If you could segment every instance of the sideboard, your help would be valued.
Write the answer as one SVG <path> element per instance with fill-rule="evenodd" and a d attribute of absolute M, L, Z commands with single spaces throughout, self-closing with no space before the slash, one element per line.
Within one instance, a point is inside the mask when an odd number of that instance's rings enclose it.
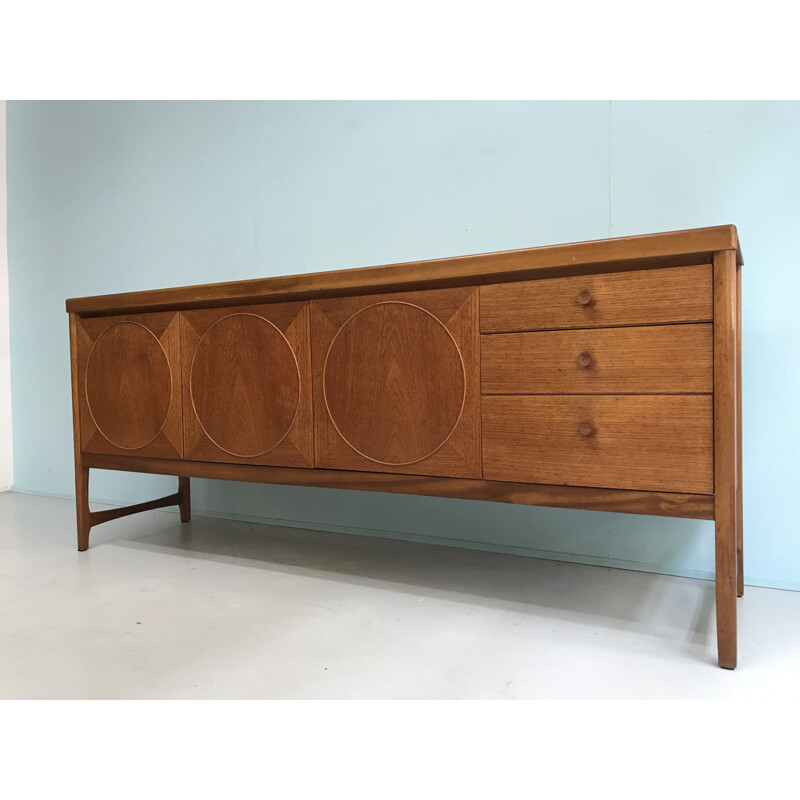
<path fill-rule="evenodd" d="M 190 520 L 190 477 L 391 492 L 715 520 L 717 657 L 722 668 L 736 666 L 736 598 L 742 594 L 741 373 L 741 253 L 734 225 L 374 267 L 66 300 L 70 328 L 78 550 L 87 550 L 91 526 L 139 511 L 178 504 L 182 521 Z M 88 509 L 88 480 L 91 467 L 178 476 L 178 492 L 158 500 L 101 512 Z"/>

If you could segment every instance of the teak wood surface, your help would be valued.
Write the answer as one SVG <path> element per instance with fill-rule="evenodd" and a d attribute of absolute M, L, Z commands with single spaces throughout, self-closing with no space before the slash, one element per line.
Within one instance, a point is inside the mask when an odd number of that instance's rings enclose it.
<path fill-rule="evenodd" d="M 183 454 L 182 435 L 179 315 L 174 311 L 76 320 L 78 407 L 81 419 L 81 446 L 84 451 L 100 453 L 134 453 L 141 456 L 170 457 L 181 458 Z"/>
<path fill-rule="evenodd" d="M 569 275 L 590 274 L 684 264 L 713 263 L 714 252 L 733 249 L 740 265 L 742 261 L 735 225 L 712 227 L 591 241 L 354 269 L 338 270 L 306 274 L 70 299 L 66 301 L 67 311 L 84 316 L 163 309 L 197 308 L 400 291 L 484 284 Z"/>
<path fill-rule="evenodd" d="M 702 494 L 714 494 L 712 399 L 710 395 L 629 395 L 605 396 L 550 395 L 546 396 L 489 396 L 483 398 L 483 433 L 484 477 L 493 480 L 525 482 Z"/>
<path fill-rule="evenodd" d="M 713 326 L 708 324 L 607 328 L 483 335 L 481 339 L 481 387 L 483 394 L 678 394 L 711 393 L 713 389 Z"/>
<path fill-rule="evenodd" d="M 478 292 L 474 287 L 312 301 L 313 381 L 315 417 L 316 467 L 331 469 L 349 469 L 458 477 L 481 478 Z"/>
<path fill-rule="evenodd" d="M 525 505 L 554 507 L 709 520 L 713 520 L 714 498 L 710 495 L 606 489 L 443 477 L 425 477 L 391 473 L 289 468 L 263 466 L 85 454 L 83 462 L 86 467 L 198 478 L 303 486 L 478 500 Z"/>
<path fill-rule="evenodd" d="M 736 597 L 743 593 L 741 367 L 741 255 L 735 226 L 708 228 L 386 266 L 69 300 L 78 548 L 86 550 L 91 526 L 144 510 L 177 504 L 183 521 L 190 520 L 190 477 L 413 494 L 715 520 L 718 663 L 732 669 L 736 663 Z M 89 511 L 88 483 L 92 467 L 178 476 L 178 492 L 156 500 L 101 512 Z"/>
<path fill-rule="evenodd" d="M 313 467 L 313 447 L 310 356 L 310 328 L 307 302 L 236 307 L 232 309 L 210 309 L 182 312 L 183 415 L 185 454 L 187 459 L 304 467 Z"/>
<path fill-rule="evenodd" d="M 481 329 L 482 333 L 499 332 L 710 321 L 713 317 L 712 271 L 709 265 L 558 278 L 487 286 L 481 288 Z"/>
<path fill-rule="evenodd" d="M 737 405 L 738 386 L 737 367 L 740 357 L 737 351 L 737 293 L 736 260 L 733 252 L 723 251 L 714 257 L 715 334 L 714 370 L 715 386 L 714 398 L 715 518 L 716 586 L 716 613 L 719 659 L 720 665 L 731 669 L 737 664 L 737 635 L 738 543 L 741 520 L 738 513 L 737 492 L 738 450 L 741 446 L 738 435 L 739 427 Z"/>

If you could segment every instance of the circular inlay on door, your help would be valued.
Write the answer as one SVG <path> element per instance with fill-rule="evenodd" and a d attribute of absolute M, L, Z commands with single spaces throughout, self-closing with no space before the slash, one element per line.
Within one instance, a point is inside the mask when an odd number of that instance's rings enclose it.
<path fill-rule="evenodd" d="M 219 448 L 232 455 L 242 457 L 256 457 L 274 449 L 288 434 L 297 413 L 300 395 L 300 374 L 294 354 L 284 335 L 270 321 L 251 313 L 238 313 L 222 318 L 207 330 L 197 347 L 192 364 L 190 382 L 191 398 L 196 416 L 205 433 Z"/>
<path fill-rule="evenodd" d="M 323 384 L 326 405 L 333 424 L 350 447 L 374 462 L 393 466 L 411 464 L 431 456 L 449 439 L 460 419 L 465 399 L 466 382 L 463 362 L 458 346 L 447 328 L 428 311 L 406 302 L 392 301 L 372 305 L 356 313 L 342 325 L 330 345 L 325 362 Z"/>
<path fill-rule="evenodd" d="M 101 434 L 112 444 L 122 449 L 131 450 L 140 449 L 154 440 L 166 422 L 172 395 L 172 377 L 167 357 L 160 342 L 152 332 L 139 323 L 126 321 L 115 324 L 103 331 L 94 343 L 89 355 L 85 379 L 85 392 L 90 413 Z"/>

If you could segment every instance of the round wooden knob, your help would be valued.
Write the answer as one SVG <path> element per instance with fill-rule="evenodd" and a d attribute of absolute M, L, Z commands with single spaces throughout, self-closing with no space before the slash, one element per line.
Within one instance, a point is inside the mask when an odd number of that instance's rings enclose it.
<path fill-rule="evenodd" d="M 579 292 L 577 296 L 577 300 L 580 305 L 587 306 L 592 303 L 592 297 L 589 291 L 584 290 Z"/>
<path fill-rule="evenodd" d="M 578 428 L 578 432 L 580 436 L 585 437 L 591 436 L 593 432 L 593 428 L 590 422 L 584 421 L 579 424 Z"/>
<path fill-rule="evenodd" d="M 582 367 L 587 368 L 592 364 L 592 357 L 588 352 L 584 352 L 579 355 L 577 360 L 579 365 Z"/>

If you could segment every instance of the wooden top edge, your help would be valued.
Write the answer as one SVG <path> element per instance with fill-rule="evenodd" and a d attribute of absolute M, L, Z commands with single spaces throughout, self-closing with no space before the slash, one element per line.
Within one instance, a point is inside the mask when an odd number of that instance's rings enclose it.
<path fill-rule="evenodd" d="M 735 249 L 737 265 L 743 263 L 736 227 L 732 225 L 718 226 L 453 257 L 295 275 L 68 299 L 66 303 L 66 312 L 89 316 L 132 311 L 150 311 L 265 301 L 274 302 L 357 293 L 387 292 L 402 289 L 447 287 L 475 282 L 511 281 L 569 273 L 581 267 L 611 266 L 619 262 L 642 262 L 643 266 L 688 264 L 693 260 L 709 264 L 714 251 Z"/>

